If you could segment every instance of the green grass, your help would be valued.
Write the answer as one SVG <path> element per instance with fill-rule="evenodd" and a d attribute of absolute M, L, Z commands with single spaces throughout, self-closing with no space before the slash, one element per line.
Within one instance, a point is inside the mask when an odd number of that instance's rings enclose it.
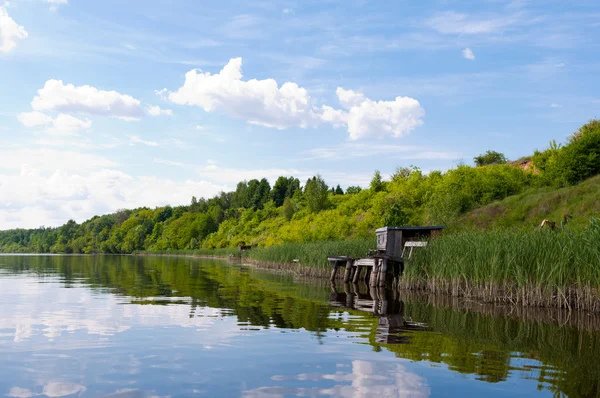
<path fill-rule="evenodd" d="M 466 231 L 449 234 L 432 241 L 426 249 L 417 251 L 413 259 L 407 263 L 401 283 L 404 288 L 421 289 L 439 293 L 477 298 L 487 301 L 504 301 L 524 305 L 555 306 L 600 311 L 600 222 L 593 218 L 587 227 L 570 227 L 560 231 L 533 228 L 511 229 L 497 229 L 484 232 Z"/>
<path fill-rule="evenodd" d="M 451 230 L 463 230 L 475 228 L 480 229 L 486 229 L 496 227 L 507 227 L 538 226 L 544 218 L 560 222 L 566 213 L 574 217 L 568 222 L 575 226 L 585 226 L 591 218 L 600 215 L 600 176 L 596 176 L 577 185 L 558 189 L 547 187 L 530 190 L 518 195 L 511 196 L 503 200 L 481 207 L 455 219 L 449 226 Z"/>

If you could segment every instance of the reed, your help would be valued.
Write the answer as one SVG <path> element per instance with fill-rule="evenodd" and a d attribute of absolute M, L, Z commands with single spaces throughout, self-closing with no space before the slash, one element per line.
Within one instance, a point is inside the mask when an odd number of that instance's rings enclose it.
<path fill-rule="evenodd" d="M 500 229 L 485 232 L 467 231 L 450 234 L 431 241 L 425 250 L 417 251 L 412 259 L 407 262 L 400 284 L 400 288 L 422 290 L 438 294 L 474 298 L 489 302 L 505 302 L 526 306 L 541 306 L 600 311 L 600 223 L 594 218 L 587 227 L 555 231 L 535 229 L 522 229 L 518 230 Z"/>

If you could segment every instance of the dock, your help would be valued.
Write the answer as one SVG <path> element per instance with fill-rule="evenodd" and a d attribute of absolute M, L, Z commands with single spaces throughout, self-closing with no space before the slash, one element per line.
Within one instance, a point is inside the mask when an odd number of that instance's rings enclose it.
<path fill-rule="evenodd" d="M 442 233 L 444 226 L 407 226 L 399 227 L 387 226 L 376 230 L 377 246 L 375 250 L 370 250 L 366 257 L 356 258 L 341 255 L 328 257 L 329 264 L 333 267 L 330 280 L 333 282 L 337 279 L 338 269 L 343 267 L 345 271 L 343 279 L 344 283 L 363 281 L 373 287 L 383 287 L 390 283 L 398 282 L 404 270 L 405 259 L 410 259 L 415 249 L 426 247 L 429 241 Z"/>

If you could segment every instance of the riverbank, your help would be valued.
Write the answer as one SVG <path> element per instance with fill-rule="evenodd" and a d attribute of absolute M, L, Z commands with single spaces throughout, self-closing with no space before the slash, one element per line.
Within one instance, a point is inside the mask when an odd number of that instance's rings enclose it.
<path fill-rule="evenodd" d="M 161 252 L 137 252 L 132 254 L 136 256 L 151 256 L 174 257 L 182 257 L 200 259 L 206 259 L 223 260 L 235 262 L 241 262 L 245 265 L 250 265 L 256 268 L 271 271 L 269 272 L 284 274 L 302 278 L 325 278 L 330 276 L 331 270 L 329 269 L 296 263 L 265 262 L 253 259 L 246 256 L 240 256 L 210 255 L 187 253 L 189 251 L 182 251 L 178 253 L 176 252 L 165 253 Z"/>
<path fill-rule="evenodd" d="M 464 231 L 445 235 L 430 242 L 427 248 L 415 251 L 414 257 L 406 263 L 405 272 L 398 285 L 401 290 L 422 291 L 435 294 L 472 299 L 488 303 L 501 303 L 525 307 L 548 307 L 600 312 L 600 223 L 594 218 L 586 228 L 565 228 L 559 231 L 535 229 L 498 229 L 484 232 L 474 231 Z M 305 277 L 328 278 L 332 269 L 327 264 L 327 255 L 347 255 L 353 257 L 363 257 L 375 244 L 374 239 L 301 243 L 293 243 L 270 247 L 253 249 L 243 253 L 242 261 L 256 267 Z M 147 252 L 145 254 L 174 255 L 185 255 L 193 257 L 227 258 L 240 255 L 236 249 L 221 249 L 217 251 L 203 250 L 191 251 Z"/>

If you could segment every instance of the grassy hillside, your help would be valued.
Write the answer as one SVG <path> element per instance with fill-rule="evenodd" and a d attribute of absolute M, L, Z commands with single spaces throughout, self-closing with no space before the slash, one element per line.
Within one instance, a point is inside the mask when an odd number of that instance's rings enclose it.
<path fill-rule="evenodd" d="M 596 176 L 576 185 L 557 189 L 550 187 L 545 187 L 528 190 L 520 194 L 511 196 L 504 199 L 471 211 L 455 219 L 449 226 L 453 229 L 468 229 L 473 228 L 486 229 L 494 227 L 515 227 L 540 225 L 541 221 L 546 218 L 558 222 L 567 214 L 574 217 L 568 221 L 570 225 L 579 226 L 587 225 L 592 217 L 600 215 L 600 176 Z"/>

